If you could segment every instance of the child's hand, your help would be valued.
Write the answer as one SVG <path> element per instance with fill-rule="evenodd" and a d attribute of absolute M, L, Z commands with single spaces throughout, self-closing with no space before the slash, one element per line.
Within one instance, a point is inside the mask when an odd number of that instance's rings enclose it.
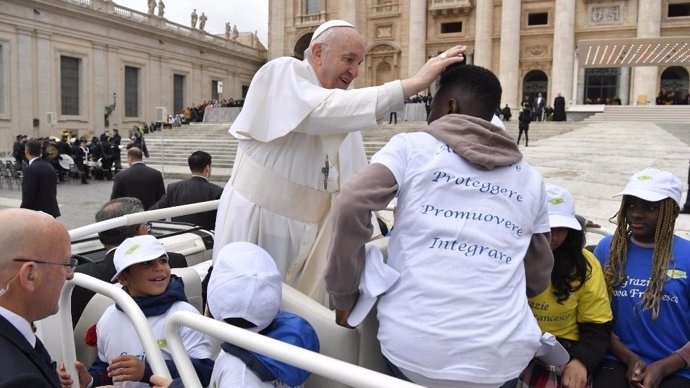
<path fill-rule="evenodd" d="M 81 362 L 77 361 L 75 364 L 79 379 L 79 387 L 84 388 L 91 382 L 92 378 L 85 366 Z M 64 363 L 65 362 L 61 362 L 58 369 L 58 373 L 62 387 L 65 388 L 71 388 L 74 382 L 70 374 L 66 370 Z"/>
<path fill-rule="evenodd" d="M 158 375 L 153 375 L 150 380 L 151 385 L 155 388 L 167 388 L 172 382 L 172 380 L 166 378 Z"/>
<path fill-rule="evenodd" d="M 108 375 L 114 382 L 135 381 L 140 381 L 144 378 L 145 365 L 143 361 L 132 355 L 125 355 L 123 356 L 118 356 L 111 361 L 107 369 L 108 371 Z"/>

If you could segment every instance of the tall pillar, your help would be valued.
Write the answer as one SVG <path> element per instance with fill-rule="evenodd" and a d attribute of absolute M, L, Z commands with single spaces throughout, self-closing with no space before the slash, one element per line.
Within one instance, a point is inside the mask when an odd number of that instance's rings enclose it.
<path fill-rule="evenodd" d="M 409 9 L 409 27 L 408 48 L 407 52 L 408 56 L 408 61 L 407 76 L 403 75 L 403 79 L 409 77 L 415 74 L 422 66 L 426 61 L 426 27 L 427 13 L 426 0 L 410 0 Z"/>
<path fill-rule="evenodd" d="M 575 16 L 575 1 L 569 0 L 556 0 L 555 5 L 555 16 L 553 46 L 553 53 L 551 90 L 548 98 L 551 102 L 559 93 L 567 99 L 572 95 L 573 75 L 573 67 L 575 52 L 574 32 Z"/>
<path fill-rule="evenodd" d="M 493 49 L 492 42 L 494 0 L 483 0 L 476 3 L 475 35 L 474 64 L 491 70 L 492 64 L 492 53 Z"/>
<path fill-rule="evenodd" d="M 41 136 L 36 127 L 30 134 L 30 129 L 33 128 L 33 117 L 34 112 L 33 97 L 35 93 L 33 66 L 34 61 L 33 40 L 33 30 L 21 28 L 17 27 L 17 58 L 18 62 L 17 71 L 17 75 L 19 90 L 18 96 L 20 101 L 12 102 L 12 104 L 21 107 L 17 112 L 19 126 L 21 133 L 33 136 Z"/>
<path fill-rule="evenodd" d="M 521 0 L 503 0 L 502 5 L 499 76 L 503 91 L 503 95 L 501 105 L 508 104 L 513 107 L 519 107 L 520 102 L 518 86 L 520 47 Z"/>
<path fill-rule="evenodd" d="M 45 32 L 37 31 L 36 64 L 36 93 L 34 101 L 34 117 L 39 119 L 40 136 L 46 136 L 51 135 L 51 127 L 47 124 L 46 115 L 47 112 L 58 112 L 59 107 L 59 103 L 55 101 L 55 91 L 54 87 L 60 83 L 54 82 L 54 78 L 52 70 L 54 58 L 51 48 L 51 35 Z"/>
<path fill-rule="evenodd" d="M 269 1 L 269 19 L 268 44 L 268 60 L 270 60 L 284 55 L 284 54 L 292 51 L 292 48 L 285 47 L 285 38 L 286 34 L 285 23 L 286 14 L 285 5 L 286 0 L 275 0 L 273 1 Z"/>
<path fill-rule="evenodd" d="M 631 100 L 630 95 L 630 67 L 621 67 L 620 70 L 618 93 L 619 98 L 621 98 L 621 105 L 629 105 Z"/>
<path fill-rule="evenodd" d="M 350 23 L 356 27 L 358 27 L 356 18 L 357 12 L 357 1 L 353 0 L 338 0 L 338 19 L 344 20 Z M 363 33 L 365 31 L 359 31 Z"/>
<path fill-rule="evenodd" d="M 105 105 L 112 104 L 112 92 L 118 92 L 112 90 L 109 94 L 108 69 L 109 64 L 108 51 L 108 47 L 102 43 L 93 43 L 93 65 L 94 63 L 92 91 L 96 91 L 93 95 L 92 115 L 88 118 L 92 125 L 94 131 L 93 135 L 97 136 L 104 131 L 105 127 L 104 122 Z M 120 95 L 117 109 L 124 109 L 124 95 Z M 115 116 L 113 111 L 109 118 L 110 124 L 114 123 Z M 124 136 L 128 131 L 123 131 L 121 135 Z M 118 128 L 120 131 L 124 128 Z"/>
<path fill-rule="evenodd" d="M 638 0 L 637 38 L 655 38 L 660 36 L 661 7 L 658 0 Z M 639 95 L 646 95 L 651 104 L 654 104 L 655 98 L 657 94 L 658 66 L 638 66 L 633 69 L 633 96 L 635 101 Z"/>

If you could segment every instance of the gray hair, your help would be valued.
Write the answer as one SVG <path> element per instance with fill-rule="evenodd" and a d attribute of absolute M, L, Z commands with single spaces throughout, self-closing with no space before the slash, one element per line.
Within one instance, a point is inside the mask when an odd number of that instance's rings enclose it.
<path fill-rule="evenodd" d="M 333 27 L 326 30 L 309 43 L 311 44 L 309 46 L 304 52 L 304 58 L 308 59 L 311 64 L 311 59 L 312 49 L 315 44 L 320 44 L 324 45 L 327 49 L 338 37 L 338 30 L 341 28 L 351 28 L 353 27 L 342 26 L 337 27 Z"/>
<path fill-rule="evenodd" d="M 96 214 L 95 219 L 99 222 L 130 214 L 142 212 L 144 211 L 143 203 L 138 198 L 130 197 L 120 197 L 112 200 L 106 203 Z M 99 232 L 99 239 L 104 246 L 117 246 L 130 237 L 136 236 L 139 225 L 131 225 L 127 226 L 118 227 L 105 231 Z"/>

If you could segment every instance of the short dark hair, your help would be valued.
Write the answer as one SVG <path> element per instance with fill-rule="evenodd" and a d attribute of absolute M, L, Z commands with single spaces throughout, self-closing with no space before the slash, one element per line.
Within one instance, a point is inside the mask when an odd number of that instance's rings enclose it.
<path fill-rule="evenodd" d="M 130 158 L 134 160 L 142 160 L 143 158 L 143 154 L 141 149 L 137 147 L 133 147 L 128 150 L 127 154 L 128 158 Z"/>
<path fill-rule="evenodd" d="M 142 212 L 144 211 L 143 203 L 138 198 L 132 197 L 121 197 L 108 201 L 96 214 L 94 219 L 98 222 L 103 221 L 130 214 Z M 127 238 L 136 236 L 139 225 L 126 226 L 118 227 L 98 233 L 100 242 L 106 246 L 118 246 Z"/>
<path fill-rule="evenodd" d="M 203 172 L 204 168 L 212 163 L 212 158 L 210 154 L 206 152 L 198 150 L 192 153 L 188 158 L 188 163 L 189 167 L 192 172 Z"/>
<path fill-rule="evenodd" d="M 487 69 L 479 66 L 467 64 L 454 64 L 447 67 L 442 74 L 440 78 L 439 85 L 440 89 L 447 87 L 457 88 L 473 96 L 483 108 L 484 112 L 489 119 L 500 105 L 502 90 L 500 82 L 494 73 Z"/>
<path fill-rule="evenodd" d="M 29 155 L 34 156 L 41 156 L 42 154 L 42 146 L 43 146 L 42 142 L 36 139 L 33 138 L 28 140 L 25 146 L 25 148 Z"/>

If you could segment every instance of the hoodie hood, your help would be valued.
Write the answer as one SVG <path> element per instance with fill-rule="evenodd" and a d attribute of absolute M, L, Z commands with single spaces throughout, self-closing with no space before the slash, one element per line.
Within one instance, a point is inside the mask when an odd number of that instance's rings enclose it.
<path fill-rule="evenodd" d="M 457 114 L 448 114 L 432 122 L 423 130 L 438 140 L 446 144 L 458 155 L 467 160 L 477 168 L 483 170 L 491 170 L 497 167 L 509 166 L 522 160 L 523 156 L 513 138 L 504 130 L 482 119 L 472 116 Z"/>

